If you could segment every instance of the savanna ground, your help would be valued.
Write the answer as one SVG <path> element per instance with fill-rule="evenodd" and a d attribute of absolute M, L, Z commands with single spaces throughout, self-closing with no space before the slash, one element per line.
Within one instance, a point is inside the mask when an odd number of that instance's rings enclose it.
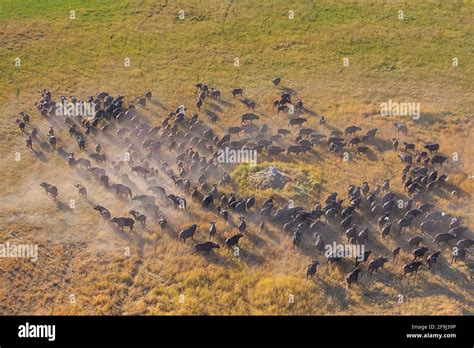
<path fill-rule="evenodd" d="M 450 160 L 444 171 L 449 174 L 449 182 L 460 194 L 456 198 L 441 193 L 431 198 L 442 210 L 464 217 L 465 225 L 472 226 L 472 196 L 474 188 L 472 109 L 473 96 L 474 6 L 468 1 L 268 1 L 42 0 L 1 0 L 0 5 L 0 193 L 0 241 L 39 243 L 39 261 L 0 259 L 0 314 L 301 314 L 473 314 L 474 306 L 472 275 L 466 263 L 451 264 L 445 251 L 435 272 L 422 271 L 417 280 L 401 281 L 401 264 L 388 264 L 385 271 L 372 278 L 362 276 L 361 285 L 348 289 L 343 278 L 350 269 L 320 268 L 319 279 L 305 280 L 305 269 L 314 256 L 309 249 L 292 249 L 290 237 L 273 227 L 260 234 L 256 224 L 250 223 L 249 236 L 241 241 L 241 257 L 222 249 L 208 257 L 191 255 L 190 246 L 178 242 L 175 236 L 158 232 L 156 225 L 129 237 L 104 224 L 90 205 L 97 202 L 113 209 L 115 215 L 125 215 L 131 207 L 77 172 L 52 151 L 45 151 L 45 158 L 39 160 L 28 151 L 14 120 L 21 109 L 33 115 L 32 121 L 44 134 L 49 126 L 34 109 L 41 90 L 48 87 L 55 95 L 74 95 L 84 98 L 103 90 L 130 98 L 151 90 L 164 108 L 152 105 L 145 112 L 151 117 L 162 116 L 183 102 L 194 111 L 195 83 L 202 81 L 218 87 L 231 105 L 226 107 L 217 126 L 218 131 L 240 123 L 239 115 L 247 110 L 229 94 L 232 87 L 243 87 L 246 95 L 257 100 L 260 123 L 286 127 L 288 115 L 277 114 L 271 105 L 279 93 L 270 80 L 281 75 L 282 85 L 296 91 L 310 111 L 326 116 L 328 125 L 340 129 L 355 123 L 366 130 L 377 126 L 381 140 L 370 159 L 354 156 L 347 162 L 323 149 L 306 158 L 288 158 L 273 163 L 295 179 L 281 191 L 255 191 L 246 180 L 247 167 L 239 166 L 232 174 L 243 194 L 256 194 L 259 203 L 271 192 L 281 200 L 291 198 L 308 206 L 335 190 L 345 197 L 348 184 L 367 181 L 373 186 L 383 178 L 390 178 L 395 192 L 403 192 L 400 175 L 403 166 L 387 141 L 393 137 L 418 143 L 437 142 Z M 421 118 L 379 116 L 379 104 L 388 100 L 420 102 Z M 204 240 L 213 214 L 199 211 L 199 206 L 192 204 L 193 218 L 175 214 L 172 222 L 177 230 L 193 221 L 200 225 L 197 240 Z M 76 209 L 59 209 L 38 185 L 43 180 L 57 185 L 61 203 L 76 199 Z M 401 239 L 392 238 L 374 247 L 376 254 L 384 254 L 416 232 L 409 232 Z M 81 200 L 72 184 L 83 181 L 89 189 L 89 201 Z M 393 126 L 394 121 L 407 123 L 409 136 L 401 137 Z M 235 232 L 235 228 L 217 223 L 219 234 L 226 237 Z M 308 127 L 320 128 L 317 117 L 309 115 Z M 63 129 L 59 134 L 66 142 L 70 136 Z M 460 158 L 456 163 L 450 159 L 455 151 Z M 124 58 L 130 58 L 130 67 L 124 67 Z M 264 157 L 258 168 L 269 165 Z M 343 66 L 343 58 L 349 58 L 349 66 Z M 21 58 L 21 66 L 15 66 L 16 57 Z M 15 161 L 16 152 L 21 153 L 21 161 Z M 411 257 L 403 251 L 402 262 Z M 289 19 L 288 11 L 294 11 L 294 19 Z M 459 66 L 453 66 L 453 58 L 458 58 Z M 77 18 L 68 19 L 73 9 Z M 239 67 L 234 66 L 234 58 L 239 58 Z M 400 293 L 405 297 L 403 303 L 398 302 Z"/>

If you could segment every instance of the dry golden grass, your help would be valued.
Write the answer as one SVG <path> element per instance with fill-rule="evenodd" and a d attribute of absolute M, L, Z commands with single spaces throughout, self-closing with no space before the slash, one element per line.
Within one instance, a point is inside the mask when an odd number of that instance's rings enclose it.
<path fill-rule="evenodd" d="M 0 193 L 0 241 L 39 243 L 39 262 L 0 258 L 0 314 L 230 314 L 330 315 L 335 314 L 474 314 L 472 276 L 466 263 L 451 264 L 446 250 L 435 272 L 422 271 L 416 280 L 401 280 L 401 265 L 411 257 L 404 251 L 397 265 L 388 264 L 385 271 L 369 279 L 364 273 L 359 287 L 347 288 L 343 280 L 350 268 L 349 264 L 340 269 L 322 266 L 317 279 L 305 280 L 306 267 L 315 254 L 306 242 L 302 250 L 292 249 L 290 237 L 271 225 L 261 234 L 251 216 L 248 236 L 241 240 L 240 258 L 224 248 L 208 256 L 192 255 L 189 243 L 181 244 L 173 233 L 162 233 L 155 224 L 128 237 L 105 224 L 92 208 L 97 202 L 111 209 L 114 215 L 126 215 L 131 205 L 107 191 L 80 171 L 71 170 L 57 153 L 43 148 L 44 162 L 25 149 L 24 140 L 13 120 L 22 109 L 34 116 L 32 121 L 45 135 L 48 124 L 33 109 L 42 88 L 51 88 L 55 97 L 60 94 L 84 97 L 102 90 L 132 98 L 150 88 L 158 100 L 169 109 L 184 102 L 194 108 L 194 84 L 200 80 L 216 85 L 233 105 L 226 109 L 216 129 L 221 135 L 228 126 L 240 123 L 238 116 L 247 109 L 231 98 L 229 88 L 243 85 L 246 95 L 257 99 L 261 121 L 274 128 L 287 126 L 287 115 L 276 114 L 270 103 L 279 95 L 269 79 L 281 74 L 284 85 L 297 91 L 308 109 L 327 116 L 328 127 L 319 127 L 317 118 L 312 116 L 306 125 L 328 133 L 330 129 L 356 124 L 366 130 L 377 126 L 380 140 L 374 147 L 371 160 L 356 156 L 347 163 L 320 147 L 308 158 L 283 157 L 278 162 L 259 157 L 259 167 L 273 164 L 291 175 L 293 182 L 281 191 L 256 191 L 247 182 L 245 167 L 236 167 L 233 173 L 241 194 L 256 194 L 259 203 L 272 192 L 280 202 L 291 198 L 307 207 L 334 190 L 345 196 L 348 184 L 368 181 L 373 186 L 383 178 L 390 178 L 394 192 L 404 192 L 399 178 L 403 165 L 386 143 L 397 134 L 392 122 L 406 122 L 410 130 L 407 142 L 440 142 L 443 154 L 459 153 L 459 161 L 444 169 L 460 194 L 458 200 L 441 193 L 432 196 L 433 201 L 446 212 L 463 216 L 467 225 L 472 226 L 474 182 L 472 108 L 472 38 L 468 36 L 473 5 L 436 2 L 421 4 L 362 2 L 303 4 L 236 2 L 207 4 L 203 1 L 165 3 L 128 1 L 91 3 L 82 1 L 46 2 L 43 7 L 27 0 L 22 10 L 11 0 L 0 5 L 0 72 L 7 78 L 0 81 Z M 175 231 L 195 222 L 200 225 L 196 240 L 206 240 L 209 221 L 216 217 L 191 202 L 188 216 L 163 206 Z M 379 103 L 389 99 L 420 102 L 423 114 L 420 120 L 377 116 Z M 59 201 L 67 205 L 70 199 L 76 200 L 76 209 L 61 211 L 38 185 L 42 181 L 54 183 L 59 189 Z M 413 231 L 383 242 L 376 236 L 373 251 L 382 255 L 413 235 Z M 220 242 L 235 232 L 236 226 L 217 223 Z M 150 105 L 145 112 L 158 124 L 166 110 Z M 90 194 L 87 201 L 79 197 L 73 183 L 84 182 Z M 401 5 L 410 16 L 406 25 L 393 19 Z M 57 131 L 67 148 L 75 147 L 65 129 Z M 69 9 L 77 9 L 78 19 L 74 23 L 66 19 Z M 294 23 L 287 22 L 286 12 L 293 7 L 297 15 Z M 460 67 L 451 68 L 451 56 L 460 54 Z M 127 70 L 121 65 L 125 56 L 132 56 L 132 66 Z M 22 69 L 11 67 L 16 56 L 22 56 Z M 183 23 L 175 18 L 181 8 L 188 14 Z M 342 59 L 347 54 L 351 60 L 350 68 L 342 68 Z M 231 65 L 235 56 L 241 57 L 240 69 Z M 22 153 L 20 162 L 14 160 L 16 151 Z M 404 295 L 405 302 L 397 303 L 399 294 Z M 394 72 L 383 68 L 395 64 Z"/>

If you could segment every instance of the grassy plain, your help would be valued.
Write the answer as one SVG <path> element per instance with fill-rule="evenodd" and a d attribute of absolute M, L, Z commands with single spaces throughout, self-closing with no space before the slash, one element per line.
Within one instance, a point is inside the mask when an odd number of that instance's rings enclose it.
<path fill-rule="evenodd" d="M 24 139 L 13 120 L 21 109 L 33 115 L 32 121 L 44 134 L 47 132 L 47 122 L 41 119 L 33 105 L 45 87 L 56 95 L 64 94 L 83 97 L 105 90 L 131 98 L 151 90 L 168 111 L 184 102 L 194 110 L 195 84 L 200 80 L 218 87 L 230 103 L 217 126 L 221 134 L 228 126 L 240 123 L 240 115 L 246 108 L 231 98 L 230 88 L 243 86 L 246 95 L 257 100 L 261 121 L 274 127 L 287 126 L 287 116 L 275 112 L 271 105 L 280 92 L 270 82 L 276 76 L 282 76 L 282 85 L 298 92 L 308 109 L 325 115 L 329 126 L 343 128 L 351 123 L 366 129 L 378 127 L 380 138 L 386 141 L 373 148 L 373 159 L 353 158 L 345 162 L 324 150 L 308 158 L 283 158 L 273 163 L 295 180 L 281 192 L 256 192 L 247 182 L 246 167 L 237 167 L 232 174 L 243 194 L 256 194 L 260 203 L 265 195 L 273 193 L 282 200 L 292 198 L 308 206 L 335 190 L 345 197 L 349 182 L 360 184 L 367 179 L 373 186 L 383 178 L 390 178 L 395 191 L 403 192 L 399 176 L 403 166 L 387 143 L 392 136 L 422 144 L 423 142 L 440 142 L 443 153 L 460 155 L 447 169 L 451 183 L 461 194 L 457 200 L 443 193 L 431 199 L 445 211 L 464 216 L 466 224 L 472 226 L 472 194 L 474 193 L 472 103 L 474 86 L 474 7 L 471 1 L 192 1 L 119 0 L 2 0 L 0 3 L 0 241 L 23 241 L 40 244 L 40 258 L 37 263 L 0 258 L 0 314 L 474 314 L 472 275 L 466 264 L 451 264 L 445 251 L 436 272 L 423 271 L 417 280 L 408 282 L 400 277 L 401 264 L 389 264 L 379 276 L 362 279 L 362 286 L 349 289 L 343 283 L 347 269 L 322 269 L 318 279 L 305 280 L 305 267 L 315 255 L 309 246 L 303 250 L 292 249 L 290 237 L 271 226 L 261 235 L 256 224 L 251 223 L 249 237 L 242 240 L 242 255 L 237 259 L 230 251 L 221 250 L 209 258 L 191 255 L 189 246 L 179 243 L 174 235 L 160 234 L 156 226 L 129 238 L 110 229 L 90 206 L 94 202 L 112 205 L 116 215 L 125 214 L 130 208 L 97 184 L 89 184 L 89 201 L 79 200 L 73 183 L 87 180 L 79 174 L 70 171 L 65 162 L 51 151 L 46 153 L 46 160 L 37 160 L 24 146 Z M 390 100 L 420 102 L 422 113 L 420 120 L 378 116 L 380 103 Z M 72 212 L 60 212 L 37 184 L 44 180 L 55 183 L 60 191 L 60 201 L 77 200 L 77 207 Z M 214 218 L 210 213 L 199 212 L 196 217 L 175 217 L 176 229 L 196 221 L 200 226 L 197 240 L 205 240 L 209 221 Z M 374 226 L 374 252 L 383 255 L 415 232 L 382 243 Z M 397 120 L 407 123 L 410 131 L 407 138 L 398 135 L 392 124 Z M 157 120 L 167 114 L 166 110 L 151 105 L 145 113 Z M 217 223 L 221 238 L 235 232 L 235 228 Z M 318 117 L 309 116 L 308 126 L 318 128 Z M 272 162 L 265 158 L 258 165 L 264 167 Z M 59 134 L 66 141 L 70 137 L 64 130 Z M 20 152 L 22 161 L 15 161 L 15 153 Z M 124 67 L 124 59 L 130 58 L 130 67 Z M 343 58 L 349 58 L 349 66 L 343 67 Z M 404 303 L 398 303 L 399 294 L 404 294 Z M 21 66 L 15 66 L 15 58 L 21 58 Z M 459 66 L 453 67 L 453 58 L 458 58 Z M 411 256 L 403 251 L 402 262 Z M 198 211 L 198 205 L 191 204 L 191 211 Z M 294 19 L 289 19 L 288 12 L 294 11 Z M 132 256 L 124 255 L 128 246 Z M 77 18 L 69 19 L 71 10 Z"/>

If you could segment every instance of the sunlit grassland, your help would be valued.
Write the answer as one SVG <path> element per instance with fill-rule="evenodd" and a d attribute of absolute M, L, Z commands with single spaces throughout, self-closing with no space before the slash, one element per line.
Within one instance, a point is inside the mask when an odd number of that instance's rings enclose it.
<path fill-rule="evenodd" d="M 59 185 L 63 199 L 77 196 L 71 183 L 85 180 L 76 173 L 70 174 L 66 162 L 51 154 L 45 164 L 27 153 L 13 119 L 21 109 L 32 113 L 34 122 L 46 133 L 47 122 L 40 121 L 33 104 L 42 89 L 50 88 L 55 96 L 61 94 L 85 97 L 103 90 L 131 98 L 151 89 L 155 97 L 170 110 L 184 102 L 194 113 L 195 83 L 202 81 L 218 87 L 233 106 L 227 109 L 216 129 L 221 135 L 228 126 L 240 123 L 239 115 L 247 110 L 229 94 L 232 87 L 243 87 L 247 96 L 257 100 L 261 121 L 275 127 L 286 127 L 288 116 L 276 113 L 271 105 L 280 92 L 270 81 L 276 76 L 283 77 L 282 85 L 298 92 L 308 109 L 327 116 L 329 126 L 341 128 L 354 123 L 366 130 L 376 126 L 382 139 L 399 136 L 391 124 L 397 120 L 407 123 L 410 133 L 407 140 L 417 142 L 440 142 L 444 154 L 458 153 L 460 160 L 449 168 L 450 182 L 463 193 L 457 202 L 446 196 L 434 197 L 436 204 L 472 223 L 473 163 L 472 101 L 474 41 L 473 4 L 466 1 L 216 1 L 159 1 L 1 0 L 0 5 L 0 165 L 0 216 L 2 240 L 15 235 L 44 244 L 48 249 L 38 265 L 14 260 L 0 261 L 0 275 L 9 280 L 0 287 L 0 313 L 77 314 L 453 314 L 473 313 L 474 299 L 466 265 L 450 265 L 445 256 L 438 273 L 423 272 L 416 282 L 400 282 L 400 264 L 387 266 L 387 271 L 370 279 L 362 279 L 363 286 L 347 289 L 344 284 L 345 270 L 323 267 L 319 279 L 305 280 L 305 267 L 317 255 L 292 249 L 290 237 L 271 225 L 260 235 L 257 224 L 251 222 L 249 236 L 241 241 L 242 258 L 236 258 L 231 250 L 222 249 L 209 257 L 191 255 L 189 246 L 154 228 L 128 239 L 113 232 L 84 201 L 72 215 L 60 214 L 38 186 L 38 181 L 47 179 Z M 348 163 L 320 148 L 309 162 L 306 157 L 259 158 L 257 169 L 239 165 L 232 173 L 242 195 L 256 195 L 259 203 L 272 193 L 282 202 L 292 198 L 308 207 L 335 190 L 345 197 L 348 184 L 367 180 L 373 186 L 388 176 L 395 191 L 404 192 L 398 175 L 403 167 L 393 150 L 373 147 L 374 161 L 353 155 Z M 294 179 L 282 190 L 257 191 L 248 183 L 248 171 L 264 168 L 272 163 Z M 380 101 L 394 100 L 420 102 L 422 113 L 420 121 L 377 116 Z M 127 214 L 128 207 L 111 193 L 91 185 L 90 196 L 94 202 L 114 202 L 118 213 Z M 209 221 L 216 218 L 212 213 L 198 212 L 199 240 L 206 240 Z M 235 233 L 235 227 L 217 222 L 221 239 Z M 376 253 L 388 253 L 401 239 L 376 246 Z M 151 118 L 164 115 L 166 111 L 152 106 L 146 111 Z M 318 118 L 309 116 L 308 126 L 327 132 L 331 129 L 318 126 Z M 14 153 L 22 152 L 22 162 L 14 162 Z M 397 303 L 399 293 L 407 296 L 404 304 Z M 185 227 L 189 220 L 177 221 L 177 227 Z M 131 257 L 123 255 L 125 247 L 131 248 Z M 131 67 L 124 67 L 124 58 L 130 58 Z M 21 58 L 21 67 L 14 67 L 16 58 Z M 458 58 L 460 66 L 454 67 L 452 58 Z M 349 58 L 349 66 L 343 67 L 343 58 Z M 191 203 L 191 210 L 198 211 L 198 204 Z M 290 10 L 294 11 L 294 19 L 287 18 Z M 68 19 L 72 9 L 77 19 Z M 186 14 L 184 19 L 178 18 L 181 10 Z M 397 19 L 401 9 L 405 19 Z M 404 252 L 402 262 L 411 257 Z M 75 304 L 68 299 L 74 293 Z"/>

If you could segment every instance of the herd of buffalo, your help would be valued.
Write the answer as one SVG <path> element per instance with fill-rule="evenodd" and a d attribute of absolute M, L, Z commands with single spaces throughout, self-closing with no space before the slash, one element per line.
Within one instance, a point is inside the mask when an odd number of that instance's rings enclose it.
<path fill-rule="evenodd" d="M 256 150 L 259 156 L 269 159 L 302 154 L 310 154 L 316 151 L 327 151 L 334 156 L 364 156 L 371 151 L 371 146 L 377 138 L 377 128 L 365 131 L 352 124 L 342 131 L 327 127 L 325 116 L 317 116 L 305 108 L 302 100 L 283 89 L 273 106 L 277 115 L 282 112 L 288 116 L 288 127 L 277 129 L 260 122 L 261 117 L 256 112 L 257 102 L 247 96 L 242 88 L 231 89 L 232 99 L 242 103 L 249 110 L 240 117 L 237 125 L 224 129 L 211 126 L 218 123 L 224 108 L 232 103 L 221 99 L 222 91 L 200 82 L 196 86 L 196 113 L 189 113 L 186 105 L 179 105 L 161 119 L 150 119 L 142 112 L 150 105 L 162 105 L 149 93 L 127 102 L 123 96 L 113 97 L 104 91 L 83 101 L 76 98 L 62 96 L 56 102 L 48 89 L 42 92 L 40 101 L 35 104 L 41 116 L 51 124 L 45 133 L 33 126 L 30 115 L 21 111 L 16 122 L 26 138 L 26 145 L 33 153 L 38 146 L 47 147 L 61 156 L 71 169 L 79 170 L 93 181 L 114 193 L 131 207 L 128 216 L 115 216 L 105 205 L 94 204 L 98 214 L 121 230 L 128 229 L 131 233 L 137 225 L 144 229 L 152 219 L 163 231 L 175 223 L 164 211 L 176 210 L 176 214 L 187 214 L 191 202 L 216 216 L 210 223 L 208 240 L 192 245 L 193 253 L 208 253 L 221 247 L 216 241 L 218 219 L 228 225 L 237 220 L 234 234 L 225 239 L 225 247 L 235 249 L 246 235 L 248 225 L 256 223 L 263 232 L 268 224 L 274 226 L 289 236 L 295 249 L 310 244 L 315 256 L 307 269 L 307 278 L 315 276 L 322 261 L 317 259 L 318 252 L 328 266 L 348 264 L 347 258 L 325 253 L 327 245 L 340 238 L 349 245 L 363 244 L 366 248 L 362 256 L 349 260 L 351 267 L 346 279 L 348 287 L 357 282 L 363 269 L 370 275 L 383 269 L 387 262 L 396 263 L 401 251 L 412 255 L 412 260 L 402 266 L 402 275 L 415 274 L 424 266 L 432 271 L 447 249 L 452 263 L 466 260 L 474 240 L 461 217 L 453 216 L 439 209 L 427 199 L 433 190 L 445 190 L 455 198 L 458 192 L 449 188 L 447 175 L 440 172 L 449 157 L 441 155 L 439 143 L 415 144 L 393 138 L 391 144 L 404 166 L 400 177 L 406 192 L 398 193 L 391 190 L 390 181 L 385 178 L 359 184 L 349 183 L 346 193 L 334 192 L 308 209 L 272 196 L 261 201 L 255 197 L 242 197 L 230 175 L 232 165 L 216 161 L 218 150 L 226 148 Z M 75 104 L 87 102 L 95 106 L 93 115 L 57 116 L 56 105 L 67 101 Z M 369 248 L 377 233 L 381 242 L 393 237 L 399 245 L 391 251 L 391 255 L 375 255 Z M 200 226 L 192 224 L 175 235 L 184 244 L 196 234 Z M 59 192 L 52 183 L 40 182 L 41 187 L 56 200 Z M 316 117 L 322 131 L 304 127 L 310 117 Z M 87 199 L 87 185 L 72 182 L 81 197 Z M 395 123 L 396 130 L 405 138 L 408 132 L 407 125 Z M 70 136 L 58 137 L 57 129 L 68 130 Z M 402 236 L 408 228 L 416 237 L 407 239 Z M 282 79 L 277 78 L 271 81 L 277 87 Z"/>

